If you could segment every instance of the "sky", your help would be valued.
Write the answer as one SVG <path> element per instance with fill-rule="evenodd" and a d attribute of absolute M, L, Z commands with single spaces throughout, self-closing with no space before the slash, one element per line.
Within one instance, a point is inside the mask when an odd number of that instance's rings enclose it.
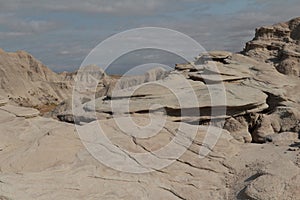
<path fill-rule="evenodd" d="M 0 0 L 0 47 L 6 51 L 26 50 L 53 70 L 57 72 L 76 70 L 81 64 L 90 51 L 102 41 L 113 35 L 129 29 L 147 27 L 160 27 L 172 29 L 186 34 L 198 42 L 207 50 L 225 50 L 237 52 L 242 50 L 245 43 L 254 37 L 255 28 L 265 25 L 269 25 L 279 22 L 287 21 L 292 18 L 300 16 L 300 0 L 174 0 L 55 0 Z M 136 59 L 141 56 L 148 57 L 151 52 L 142 52 L 132 53 L 125 58 L 117 60 L 114 67 L 110 70 L 111 74 L 120 72 L 119 68 L 136 64 Z M 166 52 L 153 51 L 152 62 L 156 63 L 171 64 L 181 60 Z M 143 63 L 151 62 L 146 58 Z"/>

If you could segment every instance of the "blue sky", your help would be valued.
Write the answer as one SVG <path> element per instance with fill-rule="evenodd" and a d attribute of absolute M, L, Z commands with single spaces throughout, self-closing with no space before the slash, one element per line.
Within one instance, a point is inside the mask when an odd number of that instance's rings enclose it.
<path fill-rule="evenodd" d="M 72 71 L 79 67 L 84 58 L 96 45 L 111 35 L 133 28 L 153 26 L 173 29 L 185 33 L 197 41 L 207 50 L 218 50 L 241 51 L 245 42 L 253 38 L 255 27 L 288 20 L 299 15 L 300 5 L 299 0 L 287 0 L 283 1 L 275 0 L 161 0 L 62 0 L 0 0 L 0 47 L 7 51 L 25 50 L 29 52 L 55 71 Z M 130 65 L 130 58 L 123 61 Z M 171 59 L 165 54 L 165 58 Z M 122 64 L 122 60 L 117 63 Z"/>

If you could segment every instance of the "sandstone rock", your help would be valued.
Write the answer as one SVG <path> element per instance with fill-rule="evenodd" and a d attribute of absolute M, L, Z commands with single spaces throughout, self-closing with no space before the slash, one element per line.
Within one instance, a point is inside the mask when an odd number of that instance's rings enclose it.
<path fill-rule="evenodd" d="M 8 112 L 17 116 L 18 117 L 32 118 L 35 117 L 39 116 L 40 112 L 37 110 L 32 108 L 28 108 L 15 106 L 10 105 L 6 105 L 1 107 L 0 108 L 0 109 Z"/>
<path fill-rule="evenodd" d="M 299 132 L 300 130 L 300 111 L 294 108 L 286 107 L 278 106 L 275 111 L 271 116 L 272 121 L 272 125 L 275 131 L 278 132 L 286 132 L 290 131 L 295 132 Z"/>
<path fill-rule="evenodd" d="M 299 174 L 295 176 L 286 184 L 287 186 L 287 191 L 284 195 L 284 199 L 295 199 L 299 198 L 300 193 L 299 188 L 300 176 Z"/>
<path fill-rule="evenodd" d="M 76 157 L 76 153 L 81 146 L 81 142 L 75 137 L 73 125 L 69 125 L 64 123 L 60 123 L 55 120 L 37 117 L 33 118 L 27 118 L 15 116 L 9 121 L 5 121 L 1 123 L 0 135 L 1 139 L 0 146 L 0 159 L 2 172 L 5 171 L 8 173 L 16 173 L 20 172 L 24 173 L 29 172 L 39 172 L 48 169 L 48 168 L 62 166 L 68 163 L 71 164 Z"/>
<path fill-rule="evenodd" d="M 234 166 L 236 178 L 233 178 L 231 183 L 234 185 L 232 189 L 232 195 L 229 195 L 229 199 L 288 199 L 295 200 L 299 197 L 290 194 L 297 194 L 296 189 L 299 184 L 294 184 L 300 172 L 300 168 L 295 165 L 297 157 L 297 152 L 290 152 L 287 156 L 286 151 L 289 145 L 285 143 L 276 146 L 270 142 L 266 144 L 247 144 L 243 145 L 243 150 L 230 160 L 227 162 Z"/>
<path fill-rule="evenodd" d="M 79 107 L 84 103 L 91 101 L 91 99 L 95 97 L 98 98 L 105 96 L 111 96 L 112 90 L 119 90 L 128 88 L 139 85 L 144 83 L 151 82 L 162 79 L 168 74 L 164 69 L 160 68 L 155 68 L 146 72 L 146 73 L 142 75 L 132 76 L 126 76 L 115 78 L 115 77 L 106 75 L 102 69 L 97 66 L 93 65 L 89 65 L 80 69 L 75 77 L 77 86 L 76 89 L 78 93 L 72 98 L 66 99 L 61 103 L 53 110 L 45 115 L 47 117 L 52 117 L 66 122 L 73 123 L 77 120 L 74 119 L 72 108 L 74 102 L 74 107 Z M 90 122 L 96 120 L 93 113 L 82 111 L 79 112 L 81 113 L 77 115 L 77 119 L 86 122 Z M 103 118 L 104 114 L 97 114 L 98 117 Z M 73 99 L 79 99 L 79 102 L 73 101 Z M 93 86 L 97 85 L 96 90 Z M 95 79 L 98 82 L 95 85 Z"/>
<path fill-rule="evenodd" d="M 0 95 L 8 97 L 10 101 L 24 106 L 37 106 L 49 104 L 57 104 L 71 95 L 72 87 L 71 83 L 63 80 L 59 75 L 53 72 L 40 62 L 31 55 L 23 51 L 19 51 L 15 53 L 7 53 L 2 51 L 0 54 Z"/>
<path fill-rule="evenodd" d="M 191 71 L 196 70 L 196 69 L 193 63 L 189 63 L 185 64 L 186 63 L 182 64 L 176 64 L 175 66 L 175 70 L 184 71 L 184 70 Z"/>
<path fill-rule="evenodd" d="M 168 73 L 165 69 L 158 67 L 159 68 L 154 68 L 148 71 L 144 74 L 143 75 L 129 76 L 122 76 L 122 77 L 111 82 L 108 91 L 106 95 L 111 97 L 113 89 L 114 90 L 120 90 L 133 87 L 144 83 L 151 82 L 155 81 L 160 80 L 166 77 Z"/>
<path fill-rule="evenodd" d="M 195 64 L 197 65 L 200 64 L 204 64 L 208 61 L 216 61 L 226 63 L 226 59 L 230 57 L 232 54 L 231 52 L 223 51 L 209 51 L 209 52 L 201 54 L 197 57 L 196 58 Z"/>
<path fill-rule="evenodd" d="M 0 134 L 1 138 L 0 145 L 0 166 L 2 172 L 0 176 L 1 193 L 14 199 L 32 199 L 38 195 L 42 199 L 64 198 L 73 199 L 80 199 L 86 197 L 96 199 L 117 199 L 121 196 L 127 199 L 141 199 L 145 197 L 152 199 L 158 198 L 171 199 L 180 197 L 187 199 L 197 199 L 200 195 L 205 198 L 214 199 L 219 199 L 226 196 L 227 190 L 224 186 L 225 177 L 230 169 L 222 165 L 224 158 L 234 156 L 239 149 L 239 144 L 235 144 L 228 132 L 217 128 L 212 130 L 222 132 L 213 152 L 203 159 L 199 159 L 198 151 L 201 147 L 208 129 L 204 126 L 199 127 L 195 140 L 181 158 L 170 158 L 175 162 L 166 168 L 146 174 L 132 174 L 115 171 L 97 161 L 87 152 L 74 132 L 73 125 L 69 125 L 49 119 L 41 118 L 24 119 L 15 116 L 13 120 L 1 124 Z M 112 143 L 131 152 L 145 152 L 158 149 L 169 143 L 178 129 L 178 123 L 168 122 L 158 135 L 149 140 L 133 138 L 128 135 L 121 134 L 118 125 L 112 120 L 100 120 L 100 124 Z M 99 123 L 95 122 L 81 127 L 87 130 L 95 130 Z M 132 157 L 124 154 L 124 159 L 137 164 Z M 147 119 L 137 118 L 135 122 L 144 124 Z M 114 156 L 119 156 L 117 152 L 113 152 Z M 103 186 L 99 194 L 99 185 Z M 215 188 L 223 188 L 216 192 Z M 155 158 L 162 161 L 165 158 Z M 192 125 L 186 125 L 193 129 Z M 146 186 L 147 190 L 142 189 Z M 90 140 L 82 140 L 87 142 Z"/>
<path fill-rule="evenodd" d="M 6 197 L 1 195 L 0 198 L 0 200 L 10 200 L 10 198 Z"/>
<path fill-rule="evenodd" d="M 275 176 L 266 174 L 268 175 L 263 175 L 254 180 L 246 189 L 245 192 L 247 196 L 249 199 L 258 200 L 278 200 L 282 199 L 282 194 L 284 191 L 285 185 L 284 181 L 283 181 Z"/>
<path fill-rule="evenodd" d="M 57 101 L 64 100 L 50 115 L 72 123 L 83 122 L 76 126 L 40 116 L 35 109 L 6 105 L 0 107 L 0 188 L 1 198 L 26 199 L 173 199 L 298 199 L 299 195 L 299 136 L 300 102 L 299 97 L 300 81 L 298 77 L 299 51 L 297 44 L 299 37 L 299 19 L 259 29 L 253 41 L 248 43 L 244 53 L 252 57 L 226 52 L 211 52 L 201 55 L 193 62 L 177 65 L 175 71 L 167 72 L 161 69 L 154 69 L 144 75 L 118 77 L 106 75 L 99 67 L 91 65 L 85 68 L 89 73 L 82 72 L 55 74 L 25 52 L 9 53 L 0 50 L 0 78 L 0 95 L 5 96 L 10 95 L 12 101 L 19 103 L 38 103 L 53 102 L 52 98 L 44 95 L 49 93 L 60 97 Z M 67 88 L 76 80 L 84 83 L 82 88 L 77 88 L 79 98 L 74 100 L 75 110 Z M 33 88 L 36 93 L 25 94 L 20 85 L 25 88 Z M 222 89 L 214 86 L 224 85 L 225 100 L 222 100 Z M 174 145 L 167 154 L 163 151 L 170 143 Z M 265 144 L 252 144 L 252 136 L 254 142 L 273 141 Z M 97 156 L 106 156 L 102 163 L 96 160 Z M 128 167 L 138 169 L 132 173 L 128 173 Z M 165 162 L 171 165 L 160 168 L 160 164 Z M 22 74 L 14 73 L 17 66 Z M 20 101 L 15 101 L 16 95 L 20 95 Z M 96 92 L 96 101 L 91 99 Z M 145 154 L 151 159 L 142 159 Z M 137 174 L 144 170 L 151 172 Z M 181 149 L 183 154 L 176 155 Z M 252 58 L 268 62 L 263 63 Z M 214 108 L 218 111 L 212 115 Z"/>
<path fill-rule="evenodd" d="M 300 75 L 300 53 L 292 50 L 290 50 L 285 47 L 281 50 L 279 52 L 279 57 L 281 60 L 281 61 L 276 67 L 278 71 L 284 74 L 299 77 Z"/>
<path fill-rule="evenodd" d="M 298 133 L 300 130 L 299 126 L 300 122 L 300 118 L 299 111 L 296 109 L 288 107 L 281 106 L 277 106 L 271 115 L 261 115 L 260 118 L 256 123 L 256 127 L 253 131 L 252 133 L 252 137 L 254 142 L 262 143 L 272 139 L 271 138 L 275 137 L 276 139 L 276 133 L 291 132 Z M 277 136 L 277 139 L 280 139 L 284 140 L 281 136 Z M 285 134 L 281 135 L 285 137 Z"/>
<path fill-rule="evenodd" d="M 8 102 L 8 100 L 3 97 L 0 96 L 0 106 L 3 106 L 7 104 Z"/>
<path fill-rule="evenodd" d="M 255 130 L 254 130 L 252 134 L 253 140 L 255 142 L 259 143 L 263 143 L 267 141 L 267 137 L 270 135 L 274 134 L 274 130 L 273 129 L 271 120 L 270 116 L 262 115 L 258 123 L 257 121 L 257 126 Z"/>
<path fill-rule="evenodd" d="M 129 88 L 125 90 L 117 90 L 111 98 L 101 98 L 96 100 L 96 111 L 100 113 L 136 113 L 150 111 L 154 111 L 158 109 L 166 109 L 167 115 L 180 118 L 181 117 L 189 117 L 192 121 L 196 118 L 200 119 L 210 119 L 212 107 L 217 107 L 226 109 L 226 113 L 224 110 L 223 116 L 212 116 L 214 117 L 227 118 L 224 114 L 231 116 L 240 115 L 248 113 L 261 111 L 267 108 L 266 101 L 267 96 L 259 90 L 250 87 L 246 87 L 238 85 L 230 84 L 224 86 L 226 95 L 226 99 L 222 102 L 218 101 L 218 104 L 212 106 L 211 97 L 220 99 L 220 90 L 211 88 L 209 91 L 204 84 L 200 82 L 193 82 L 189 81 L 183 85 L 180 80 L 183 80 L 181 75 L 172 74 L 167 77 L 169 78 L 141 86 Z M 94 111 L 93 101 L 83 106 L 86 111 Z M 201 116 L 197 114 L 192 114 L 197 112 L 195 111 L 191 112 L 195 107 L 199 107 Z M 196 102 L 189 102 L 193 100 L 186 97 L 192 97 L 193 94 L 198 100 L 199 104 Z M 150 108 L 154 104 L 159 105 L 159 108 Z M 179 101 L 178 97 L 182 97 L 181 101 L 182 105 L 179 105 Z M 126 110 L 128 103 L 129 100 L 130 106 L 129 110 Z"/>
<path fill-rule="evenodd" d="M 300 49 L 298 48 L 299 36 L 300 18 L 296 18 L 287 22 L 259 28 L 256 31 L 255 38 L 251 41 L 247 43 L 244 52 L 247 55 L 258 59 L 266 62 L 273 63 L 277 70 L 282 73 L 288 75 L 299 77 L 300 73 Z"/>
<path fill-rule="evenodd" d="M 294 132 L 282 132 L 282 133 L 270 135 L 271 136 L 267 136 L 267 140 L 274 143 L 277 143 L 289 141 L 292 142 L 298 140 L 299 136 L 299 134 Z"/>
<path fill-rule="evenodd" d="M 205 82 L 207 84 L 213 84 L 223 82 L 228 82 L 239 81 L 247 79 L 252 77 L 250 69 L 251 66 L 243 64 L 229 64 L 225 65 L 217 62 L 212 62 L 208 61 L 207 65 L 203 65 L 202 70 L 198 67 L 196 72 L 192 72 L 188 73 L 188 77 L 193 80 Z"/>
<path fill-rule="evenodd" d="M 241 142 L 244 142 L 248 143 L 252 142 L 252 137 L 248 130 L 248 124 L 245 119 L 241 117 L 237 117 L 236 119 L 231 117 L 232 118 L 227 119 L 224 125 L 224 129 L 229 131 L 232 136 L 237 140 Z"/>

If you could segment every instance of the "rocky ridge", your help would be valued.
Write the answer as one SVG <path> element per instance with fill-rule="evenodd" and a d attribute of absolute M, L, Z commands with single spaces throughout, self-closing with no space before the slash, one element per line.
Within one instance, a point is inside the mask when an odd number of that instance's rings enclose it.
<path fill-rule="evenodd" d="M 267 63 L 263 63 L 242 55 L 225 52 L 209 52 L 209 57 L 207 54 L 199 56 L 194 62 L 190 63 L 177 65 L 175 71 L 171 72 L 161 80 L 150 82 L 141 87 L 140 85 L 115 90 L 114 94 L 101 97 L 92 102 L 88 102 L 83 105 L 83 112 L 77 116 L 80 120 L 89 122 L 98 119 L 96 118 L 108 119 L 118 115 L 130 114 L 139 115 L 164 110 L 165 113 L 169 120 L 176 122 L 184 122 L 192 124 L 207 124 L 211 120 L 224 120 L 225 128 L 238 140 L 244 142 L 255 142 L 262 143 L 267 142 L 272 135 L 284 132 L 299 132 L 299 101 L 297 97 L 297 90 L 300 83 L 298 77 L 288 77 L 278 72 L 275 67 Z M 212 88 L 216 85 L 220 85 L 222 83 L 226 97 L 223 102 L 218 102 L 212 105 L 212 97 L 219 97 L 219 88 Z M 191 103 L 180 104 L 178 100 L 178 96 L 185 97 L 191 97 L 194 91 L 199 104 Z M 225 111 L 212 115 L 213 110 L 217 108 Z M 180 88 L 175 94 L 169 89 Z M 130 108 L 126 109 L 127 102 L 130 102 Z M 152 104 L 161 105 L 158 107 L 151 107 Z M 69 109 L 68 116 L 74 114 Z M 284 87 L 281 87 L 281 82 L 285 83 Z M 182 83 L 183 78 L 187 83 Z M 184 97 L 184 101 L 189 100 Z M 114 109 L 111 105 L 115 105 Z M 195 109 L 199 111 L 191 111 Z"/>
<path fill-rule="evenodd" d="M 272 26 L 266 26 L 256 29 L 256 33 L 254 39 L 247 43 L 243 53 L 253 58 L 273 64 L 279 72 L 288 75 L 296 76 L 300 77 L 300 50 L 299 46 L 300 42 L 300 18 L 296 18 L 284 23 L 279 23 Z"/>

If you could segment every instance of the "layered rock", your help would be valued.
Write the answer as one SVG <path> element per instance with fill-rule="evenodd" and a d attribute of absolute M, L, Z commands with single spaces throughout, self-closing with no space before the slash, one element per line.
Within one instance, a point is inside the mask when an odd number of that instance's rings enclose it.
<path fill-rule="evenodd" d="M 284 23 L 276 24 L 272 26 L 266 26 L 256 29 L 256 33 L 254 39 L 247 43 L 243 53 L 254 58 L 270 63 L 274 64 L 277 70 L 282 73 L 288 75 L 296 76 L 300 77 L 300 47 L 299 49 L 300 41 L 300 33 L 299 35 L 300 27 L 300 18 L 296 18 Z"/>
<path fill-rule="evenodd" d="M 293 46 L 299 39 L 298 19 L 269 28 L 263 28 L 257 31 L 256 39 L 248 44 L 245 53 L 253 57 L 260 55 L 263 62 L 271 56 L 277 58 L 270 63 L 261 62 L 244 55 L 221 51 L 209 52 L 198 56 L 193 62 L 177 65 L 174 71 L 169 72 L 159 69 L 153 70 L 142 76 L 124 77 L 112 77 L 107 75 L 98 66 L 88 66 L 84 68 L 88 73 L 77 72 L 72 74 L 64 73 L 57 76 L 29 55 L 21 52 L 13 54 L 0 51 L 2 61 L 16 67 L 8 68 L 1 65 L 3 90 L 22 95 L 20 85 L 24 81 L 24 88 L 31 87 L 39 91 L 39 86 L 43 86 L 46 94 L 49 85 L 62 81 L 70 82 L 77 80 L 83 87 L 76 88 L 75 93 L 79 98 L 65 100 L 50 114 L 61 120 L 78 124 L 77 126 L 52 119 L 40 117 L 39 110 L 11 105 L 13 98 L 9 103 L 4 92 L 0 93 L 0 138 L 0 199 L 169 199 L 258 199 L 286 199 L 295 200 L 299 199 L 300 163 L 300 108 L 299 91 L 300 79 L 296 76 L 287 76 L 281 73 L 279 52 L 283 43 Z M 41 93 L 31 96 L 33 102 L 40 98 L 52 102 Z M 14 73 L 20 75 L 20 81 L 13 77 L 8 82 L 7 75 Z M 31 76 L 23 75 L 32 70 Z M 10 88 L 13 78 L 17 80 Z M 163 167 L 159 167 L 162 163 L 168 163 Z M 290 66 L 295 69 L 296 64 Z M 147 159 L 142 157 L 148 155 Z"/>
<path fill-rule="evenodd" d="M 164 112 L 168 119 L 177 122 L 181 121 L 193 124 L 205 124 L 212 120 L 225 120 L 225 129 L 229 130 L 234 137 L 240 141 L 251 142 L 266 142 L 269 135 L 289 131 L 296 132 L 299 130 L 294 127 L 284 128 L 284 117 L 276 117 L 278 108 L 287 109 L 294 106 L 297 111 L 299 107 L 297 95 L 298 91 L 296 86 L 300 84 L 299 79 L 285 76 L 278 72 L 275 67 L 269 64 L 259 62 L 255 60 L 240 54 L 234 54 L 227 52 L 211 52 L 198 56 L 195 61 L 190 63 L 177 65 L 175 70 L 171 72 L 163 79 L 145 84 L 129 87 L 125 89 L 116 88 L 111 95 L 105 96 L 84 104 L 82 111 L 78 117 L 82 119 L 86 115 L 94 116 L 95 121 L 98 115 L 102 118 L 109 118 L 119 115 L 138 114 L 142 115 L 147 113 Z M 296 116 L 294 122 L 295 125 L 299 122 Z M 271 118 L 274 122 L 269 122 L 266 118 Z M 285 82 L 285 88 L 281 87 L 282 82 Z"/>
<path fill-rule="evenodd" d="M 141 75 L 116 77 L 107 75 L 102 69 L 94 65 L 83 67 L 78 73 L 75 78 L 76 81 L 75 84 L 80 84 L 80 86 L 76 87 L 76 91 L 80 97 L 80 102 L 73 107 L 75 107 L 87 102 L 94 98 L 111 98 L 113 90 L 120 90 L 133 87 L 138 85 L 163 79 L 167 76 L 168 72 L 162 68 L 154 68 Z M 61 103 L 53 110 L 44 116 L 50 116 L 59 120 L 71 123 L 75 122 L 73 115 L 72 107 L 75 102 L 71 99 L 67 99 Z M 81 121 L 88 122 L 96 120 L 93 116 L 93 114 L 82 112 L 80 117 Z M 95 79 L 97 82 L 95 85 Z M 101 113 L 100 116 L 104 116 Z M 89 88 L 89 90 L 86 89 Z"/>

